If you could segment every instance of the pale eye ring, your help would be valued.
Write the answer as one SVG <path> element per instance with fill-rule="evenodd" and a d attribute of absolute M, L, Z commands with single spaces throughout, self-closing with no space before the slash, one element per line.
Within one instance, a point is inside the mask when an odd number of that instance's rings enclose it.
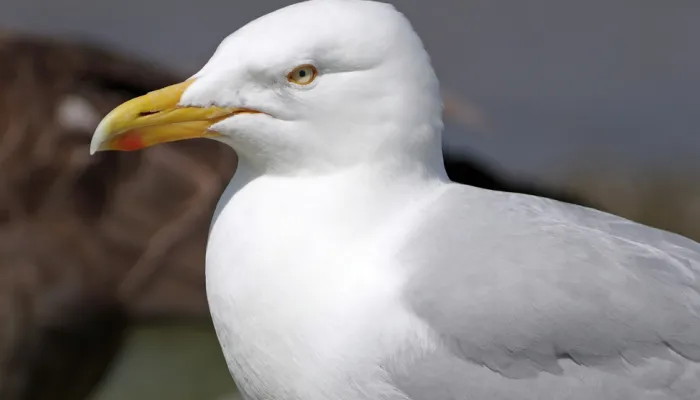
<path fill-rule="evenodd" d="M 312 65 L 306 64 L 297 67 L 287 75 L 288 81 L 299 85 L 307 85 L 311 83 L 316 77 L 318 73 L 317 69 Z"/>

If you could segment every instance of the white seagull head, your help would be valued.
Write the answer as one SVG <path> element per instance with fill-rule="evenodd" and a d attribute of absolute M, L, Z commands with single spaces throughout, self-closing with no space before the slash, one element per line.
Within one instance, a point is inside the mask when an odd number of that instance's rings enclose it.
<path fill-rule="evenodd" d="M 280 174 L 319 173 L 366 163 L 403 162 L 408 160 L 438 166 L 441 162 L 442 105 L 438 81 L 422 43 L 407 19 L 390 4 L 364 0 L 312 0 L 291 5 L 254 20 L 227 37 L 202 69 L 185 82 L 156 91 L 122 104 L 105 117 L 97 128 L 91 144 L 91 152 L 103 150 L 134 150 L 169 141 L 205 137 L 221 141 L 233 147 L 241 158 L 262 172 Z"/>

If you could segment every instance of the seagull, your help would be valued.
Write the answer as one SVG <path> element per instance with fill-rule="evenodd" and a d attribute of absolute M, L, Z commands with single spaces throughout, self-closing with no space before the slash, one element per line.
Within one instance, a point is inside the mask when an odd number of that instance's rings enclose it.
<path fill-rule="evenodd" d="M 684 237 L 584 207 L 525 194 L 496 191 L 451 182 L 445 172 L 441 145 L 442 113 L 439 84 L 428 54 L 408 19 L 391 4 L 362 0 L 312 0 L 287 6 L 250 22 L 227 37 L 200 71 L 186 81 L 125 102 L 105 116 L 94 133 L 90 151 L 139 149 L 177 139 L 208 138 L 230 145 L 239 155 L 239 166 L 215 209 L 206 251 L 206 286 L 211 315 L 230 372 L 245 399 L 524 400 L 687 400 L 700 398 L 700 245 Z"/>

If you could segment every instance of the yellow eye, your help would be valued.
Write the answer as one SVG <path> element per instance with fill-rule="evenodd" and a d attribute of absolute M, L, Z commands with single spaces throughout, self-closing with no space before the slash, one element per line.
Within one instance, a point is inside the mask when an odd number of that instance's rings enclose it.
<path fill-rule="evenodd" d="M 314 66 L 310 65 L 303 65 L 296 68 L 291 72 L 289 73 L 287 77 L 290 82 L 300 85 L 307 85 L 311 83 L 315 78 L 318 72 Z"/>

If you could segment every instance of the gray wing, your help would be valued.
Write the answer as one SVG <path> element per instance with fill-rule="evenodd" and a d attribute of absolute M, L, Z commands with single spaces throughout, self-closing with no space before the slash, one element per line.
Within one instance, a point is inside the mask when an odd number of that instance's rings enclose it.
<path fill-rule="evenodd" d="M 645 226 L 603 212 L 526 195 L 501 193 L 459 185 L 451 185 L 428 209 L 420 229 L 406 243 L 400 257 L 413 272 L 405 293 L 405 300 L 413 312 L 429 327 L 433 347 L 420 356 L 410 355 L 414 361 L 398 360 L 402 368 L 390 371 L 397 387 L 413 400 L 482 399 L 636 399 L 700 399 L 700 284 L 700 245 L 681 236 Z"/>

